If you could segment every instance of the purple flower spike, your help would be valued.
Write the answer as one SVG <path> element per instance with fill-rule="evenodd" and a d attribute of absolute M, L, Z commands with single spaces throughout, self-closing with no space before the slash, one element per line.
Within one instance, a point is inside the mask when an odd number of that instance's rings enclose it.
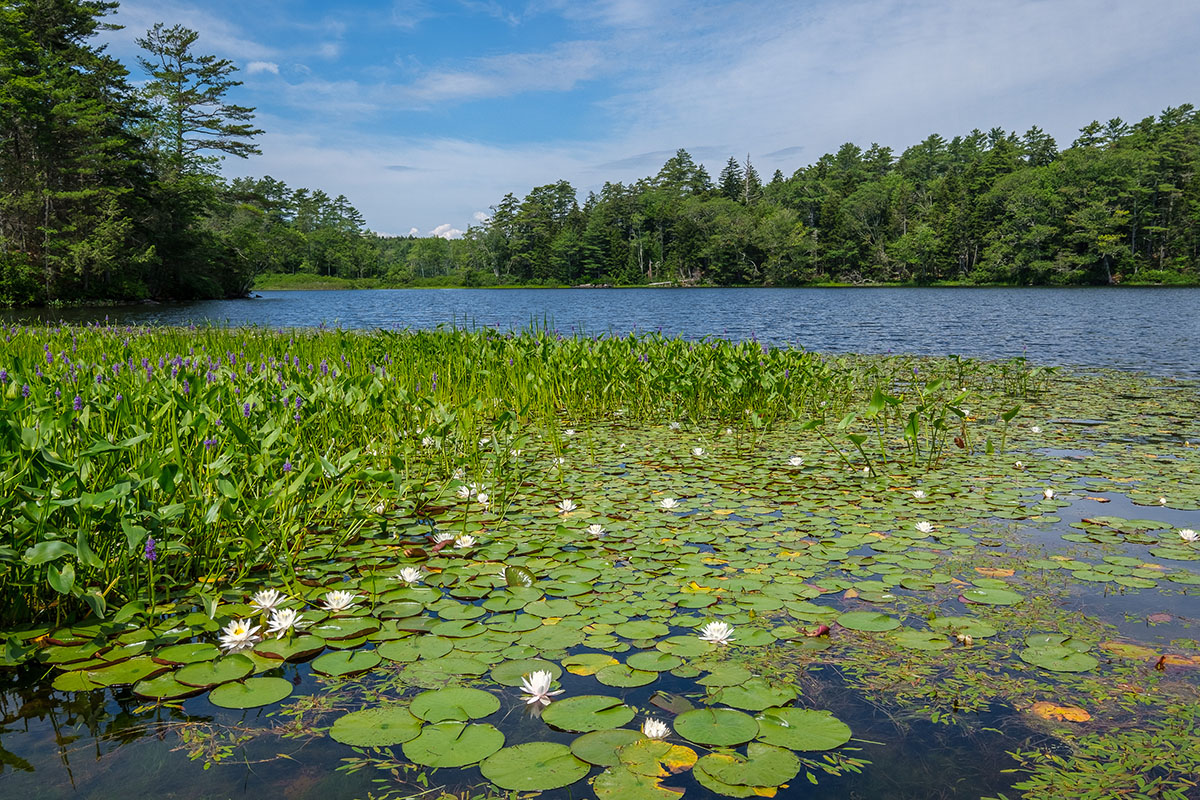
<path fill-rule="evenodd" d="M 145 543 L 144 552 L 144 556 L 146 560 L 152 563 L 156 562 L 157 558 L 156 545 L 156 541 L 150 536 Z"/>

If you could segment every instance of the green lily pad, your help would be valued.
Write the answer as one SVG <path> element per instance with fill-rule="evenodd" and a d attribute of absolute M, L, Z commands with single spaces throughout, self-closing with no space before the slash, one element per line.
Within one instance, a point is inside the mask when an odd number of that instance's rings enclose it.
<path fill-rule="evenodd" d="M 865 611 L 856 611 L 842 614 L 837 617 L 837 623 L 843 627 L 852 630 L 866 632 L 879 632 L 892 630 L 900 626 L 900 621 L 881 612 Z"/>
<path fill-rule="evenodd" d="M 693 774 L 700 785 L 714 793 L 725 796 L 738 798 L 765 797 L 773 796 L 777 787 L 773 786 L 737 785 L 723 782 L 710 771 L 722 767 L 736 767 L 741 761 L 736 755 L 725 753 L 711 753 L 698 760 L 693 770 Z"/>
<path fill-rule="evenodd" d="M 174 673 L 174 677 L 179 683 L 199 688 L 209 688 L 224 683 L 240 680 L 252 674 L 255 668 L 254 662 L 244 654 L 236 653 L 215 661 L 195 663 L 183 667 Z"/>
<path fill-rule="evenodd" d="M 183 665 L 214 660 L 220 655 L 220 649 L 214 644 L 207 642 L 198 642 L 173 645 L 160 649 L 153 654 L 154 660 L 162 664 L 175 665 Z"/>
<path fill-rule="evenodd" d="M 634 709 L 625 705 L 619 699 L 595 695 L 582 695 L 552 702 L 542 713 L 543 722 L 562 730 L 579 733 L 622 727 L 632 720 L 636 713 Z"/>
<path fill-rule="evenodd" d="M 421 722 L 401 705 L 355 711 L 346 714 L 336 720 L 330 731 L 331 738 L 341 743 L 357 747 L 388 747 L 404 743 L 418 736 L 421 730 Z"/>
<path fill-rule="evenodd" d="M 270 705 L 289 697 L 293 690 L 293 684 L 284 678 L 272 677 L 247 678 L 244 682 L 227 683 L 213 689 L 209 695 L 209 700 L 213 705 L 230 709 L 248 709 Z"/>
<path fill-rule="evenodd" d="M 928 622 L 929 627 L 936 631 L 953 634 L 961 634 L 977 638 L 986 638 L 996 635 L 997 629 L 987 622 L 971 616 L 946 616 L 934 618 Z"/>
<path fill-rule="evenodd" d="M 254 652 L 269 658 L 292 662 L 303 661 L 321 652 L 325 647 L 325 641 L 317 637 L 303 635 L 292 638 L 272 639 L 265 640 L 254 647 Z"/>
<path fill-rule="evenodd" d="M 410 712 L 415 716 L 428 722 L 456 721 L 461 722 L 486 717 L 500 709 L 500 701 L 494 694 L 473 688 L 452 687 L 424 692 L 414 697 L 410 705 Z"/>
<path fill-rule="evenodd" d="M 434 768 L 461 767 L 477 763 L 500 750 L 505 740 L 504 735 L 490 724 L 469 724 L 447 721 L 425 726 L 417 737 L 403 743 L 403 751 L 406 758 L 417 764 Z"/>
<path fill-rule="evenodd" d="M 616 687 L 627 688 L 643 686 L 653 682 L 658 678 L 658 672 L 632 669 L 624 664 L 616 664 L 607 666 L 598 671 L 595 676 L 596 680 L 605 685 Z"/>
<path fill-rule="evenodd" d="M 378 652 L 356 650 L 352 651 L 342 651 L 327 653 L 317 658 L 312 662 L 311 666 L 314 671 L 325 675 L 338 677 L 359 674 L 374 668 L 380 663 L 381 658 Z"/>
<path fill-rule="evenodd" d="M 944 634 L 926 631 L 920 631 L 907 628 L 895 633 L 893 637 L 896 643 L 903 648 L 930 651 L 944 650 L 951 647 L 951 643 Z"/>
<path fill-rule="evenodd" d="M 1095 668 L 1100 662 L 1095 658 L 1072 648 L 1056 645 L 1041 647 L 1028 647 L 1020 653 L 1021 660 L 1050 671 L 1075 673 L 1087 671 Z"/>
<path fill-rule="evenodd" d="M 141 681 L 132 687 L 133 694 L 146 699 L 161 700 L 170 700 L 186 698 L 202 693 L 205 689 L 179 683 L 175 678 L 173 673 L 166 673 L 156 677 Z"/>
<path fill-rule="evenodd" d="M 492 669 L 491 674 L 492 679 L 501 685 L 510 686 L 521 686 L 524 676 L 537 671 L 544 671 L 549 672 L 555 681 L 562 676 L 563 669 L 557 664 L 543 659 L 534 658 L 505 661 Z"/>
<path fill-rule="evenodd" d="M 590 732 L 577 737 L 570 743 L 570 749 L 575 756 L 591 764 L 603 767 L 613 767 L 620 763 L 616 749 L 644 737 L 640 731 L 624 728 L 617 728 Z"/>
<path fill-rule="evenodd" d="M 736 757 L 732 762 L 723 759 L 710 762 L 706 765 L 706 771 L 723 783 L 733 785 L 778 786 L 792 780 L 799 773 L 801 763 L 799 759 L 791 750 L 757 742 L 750 742 L 747 747 L 747 753 L 745 758 Z"/>
<path fill-rule="evenodd" d="M 751 715 L 730 709 L 712 708 L 702 708 L 680 714 L 674 721 L 674 729 L 680 736 L 694 743 L 709 746 L 734 746 L 754 739 L 759 733 L 759 725 Z"/>
<path fill-rule="evenodd" d="M 696 636 L 674 636 L 658 642 L 655 646 L 660 651 L 686 658 L 699 657 L 712 651 L 715 646 L 711 643 L 700 639 Z"/>
<path fill-rule="evenodd" d="M 969 602 L 981 604 L 1006 606 L 1016 604 L 1024 600 L 1023 596 L 1016 592 L 1007 589 L 976 587 L 962 591 L 962 596 Z"/>
<path fill-rule="evenodd" d="M 571 785 L 584 777 L 591 768 L 587 763 L 575 757 L 566 745 L 546 742 L 531 742 L 503 749 L 486 758 L 479 767 L 483 776 L 502 789 L 518 791 L 546 791 Z"/>
<path fill-rule="evenodd" d="M 735 708 L 751 711 L 760 711 L 767 708 L 784 706 L 797 698 L 800 694 L 793 687 L 768 681 L 760 677 L 754 677 L 738 685 L 725 687 L 717 691 L 714 697 L 716 701 Z"/>
<path fill-rule="evenodd" d="M 765 709 L 756 719 L 760 729 L 758 739 L 764 743 L 792 750 L 805 751 L 827 750 L 839 747 L 851 739 L 851 728 L 827 711 L 790 708 Z"/>
<path fill-rule="evenodd" d="M 143 680 L 153 677 L 167 671 L 169 667 L 155 661 L 148 656 L 139 656 L 96 669 L 87 670 L 87 676 L 93 682 L 102 686 L 110 686 L 131 685 Z"/>
<path fill-rule="evenodd" d="M 641 651 L 630 655 L 626 659 L 626 665 L 635 670 L 662 672 L 669 671 L 679 666 L 683 663 L 682 659 L 676 655 L 654 651 Z"/>
<path fill-rule="evenodd" d="M 743 666 L 735 664 L 720 664 L 712 668 L 710 674 L 698 680 L 698 684 L 709 687 L 716 687 L 737 686 L 751 679 L 752 673 Z"/>

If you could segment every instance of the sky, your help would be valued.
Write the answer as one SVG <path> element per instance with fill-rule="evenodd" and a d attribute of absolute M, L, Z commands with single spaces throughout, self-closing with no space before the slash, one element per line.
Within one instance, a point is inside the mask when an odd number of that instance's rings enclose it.
<path fill-rule="evenodd" d="M 255 107 L 262 155 L 224 161 L 226 177 L 269 175 L 290 185 L 344 195 L 362 212 L 370 229 L 386 235 L 457 235 L 485 218 L 507 192 L 521 198 L 534 187 L 567 179 L 584 197 L 608 181 L 631 181 L 654 174 L 678 148 L 685 148 L 716 177 L 729 157 L 749 158 L 765 179 L 778 168 L 787 176 L 847 142 L 891 146 L 897 154 L 935 132 L 947 137 L 997 127 L 1020 133 L 1037 124 L 1067 148 L 1083 125 L 1116 117 L 1132 122 L 1184 103 L 1200 104 L 1200 3 L 1190 0 L 797 0 L 790 2 L 719 2 L 715 0 L 439 0 L 340 0 L 125 0 L 110 20 L 126 27 L 102 38 L 140 81 L 135 40 L 156 22 L 187 25 L 201 34 L 194 50 L 233 60 L 243 85 L 230 91 L 228 101 Z"/>

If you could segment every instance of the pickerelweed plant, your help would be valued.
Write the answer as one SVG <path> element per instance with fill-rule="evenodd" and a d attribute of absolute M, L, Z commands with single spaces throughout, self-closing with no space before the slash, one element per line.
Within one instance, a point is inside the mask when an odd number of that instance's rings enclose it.
<path fill-rule="evenodd" d="M 565 428 L 601 419 L 634 423 L 686 420 L 688 426 L 735 430 L 741 446 L 754 447 L 764 431 L 792 420 L 838 415 L 872 421 L 884 462 L 897 441 L 908 442 L 915 464 L 935 465 L 942 458 L 949 427 L 944 422 L 970 387 L 947 395 L 942 386 L 970 384 L 981 394 L 998 384 L 1011 385 L 1014 367 L 909 359 L 824 358 L 795 349 L 720 340 L 692 341 L 648 336 L 564 338 L 546 329 L 516 334 L 455 330 L 409 332 L 273 331 L 263 329 L 82 327 L 60 326 L 5 329 L 3 419 L 0 428 L 1 589 L 9 600 L 0 616 L 8 624 L 51 616 L 57 621 L 151 598 L 156 582 L 166 598 L 175 586 L 199 586 L 202 593 L 241 582 L 252 570 L 274 569 L 288 586 L 316 531 L 335 531 L 333 545 L 352 540 L 365 526 L 439 511 L 463 482 L 487 482 L 486 502 L 500 516 L 538 468 L 533 451 L 538 441 L 563 442 Z M 870 470 L 860 434 L 847 433 Z M 910 375 L 919 365 L 928 382 L 913 385 Z M 895 395 L 879 387 L 902 385 L 913 390 Z M 464 509 L 460 534 L 471 534 Z"/>

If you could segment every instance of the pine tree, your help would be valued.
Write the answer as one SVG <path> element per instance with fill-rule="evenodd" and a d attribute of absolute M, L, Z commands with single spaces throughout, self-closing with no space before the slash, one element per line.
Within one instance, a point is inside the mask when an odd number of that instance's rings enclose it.
<path fill-rule="evenodd" d="M 762 198 L 762 183 L 757 171 L 751 163 L 749 154 L 747 154 L 744 166 L 742 191 L 739 200 L 746 205 L 754 205 Z"/>
<path fill-rule="evenodd" d="M 250 140 L 263 132 L 251 125 L 255 109 L 225 102 L 225 94 L 242 83 L 231 77 L 238 69 L 231 61 L 211 55 L 198 55 L 192 49 L 199 36 L 197 32 L 180 25 L 168 27 L 157 22 L 138 43 L 151 57 L 139 57 L 139 62 L 152 79 L 143 90 L 144 96 L 155 111 L 155 121 L 151 127 L 151 138 L 160 151 L 168 175 L 179 176 L 213 171 L 219 159 L 203 153 L 213 151 L 244 158 L 261 152 Z"/>
<path fill-rule="evenodd" d="M 735 157 L 731 156 L 720 174 L 718 181 L 718 187 L 720 195 L 736 202 L 742 198 L 744 190 L 744 173 L 741 165 L 737 162 Z"/>

